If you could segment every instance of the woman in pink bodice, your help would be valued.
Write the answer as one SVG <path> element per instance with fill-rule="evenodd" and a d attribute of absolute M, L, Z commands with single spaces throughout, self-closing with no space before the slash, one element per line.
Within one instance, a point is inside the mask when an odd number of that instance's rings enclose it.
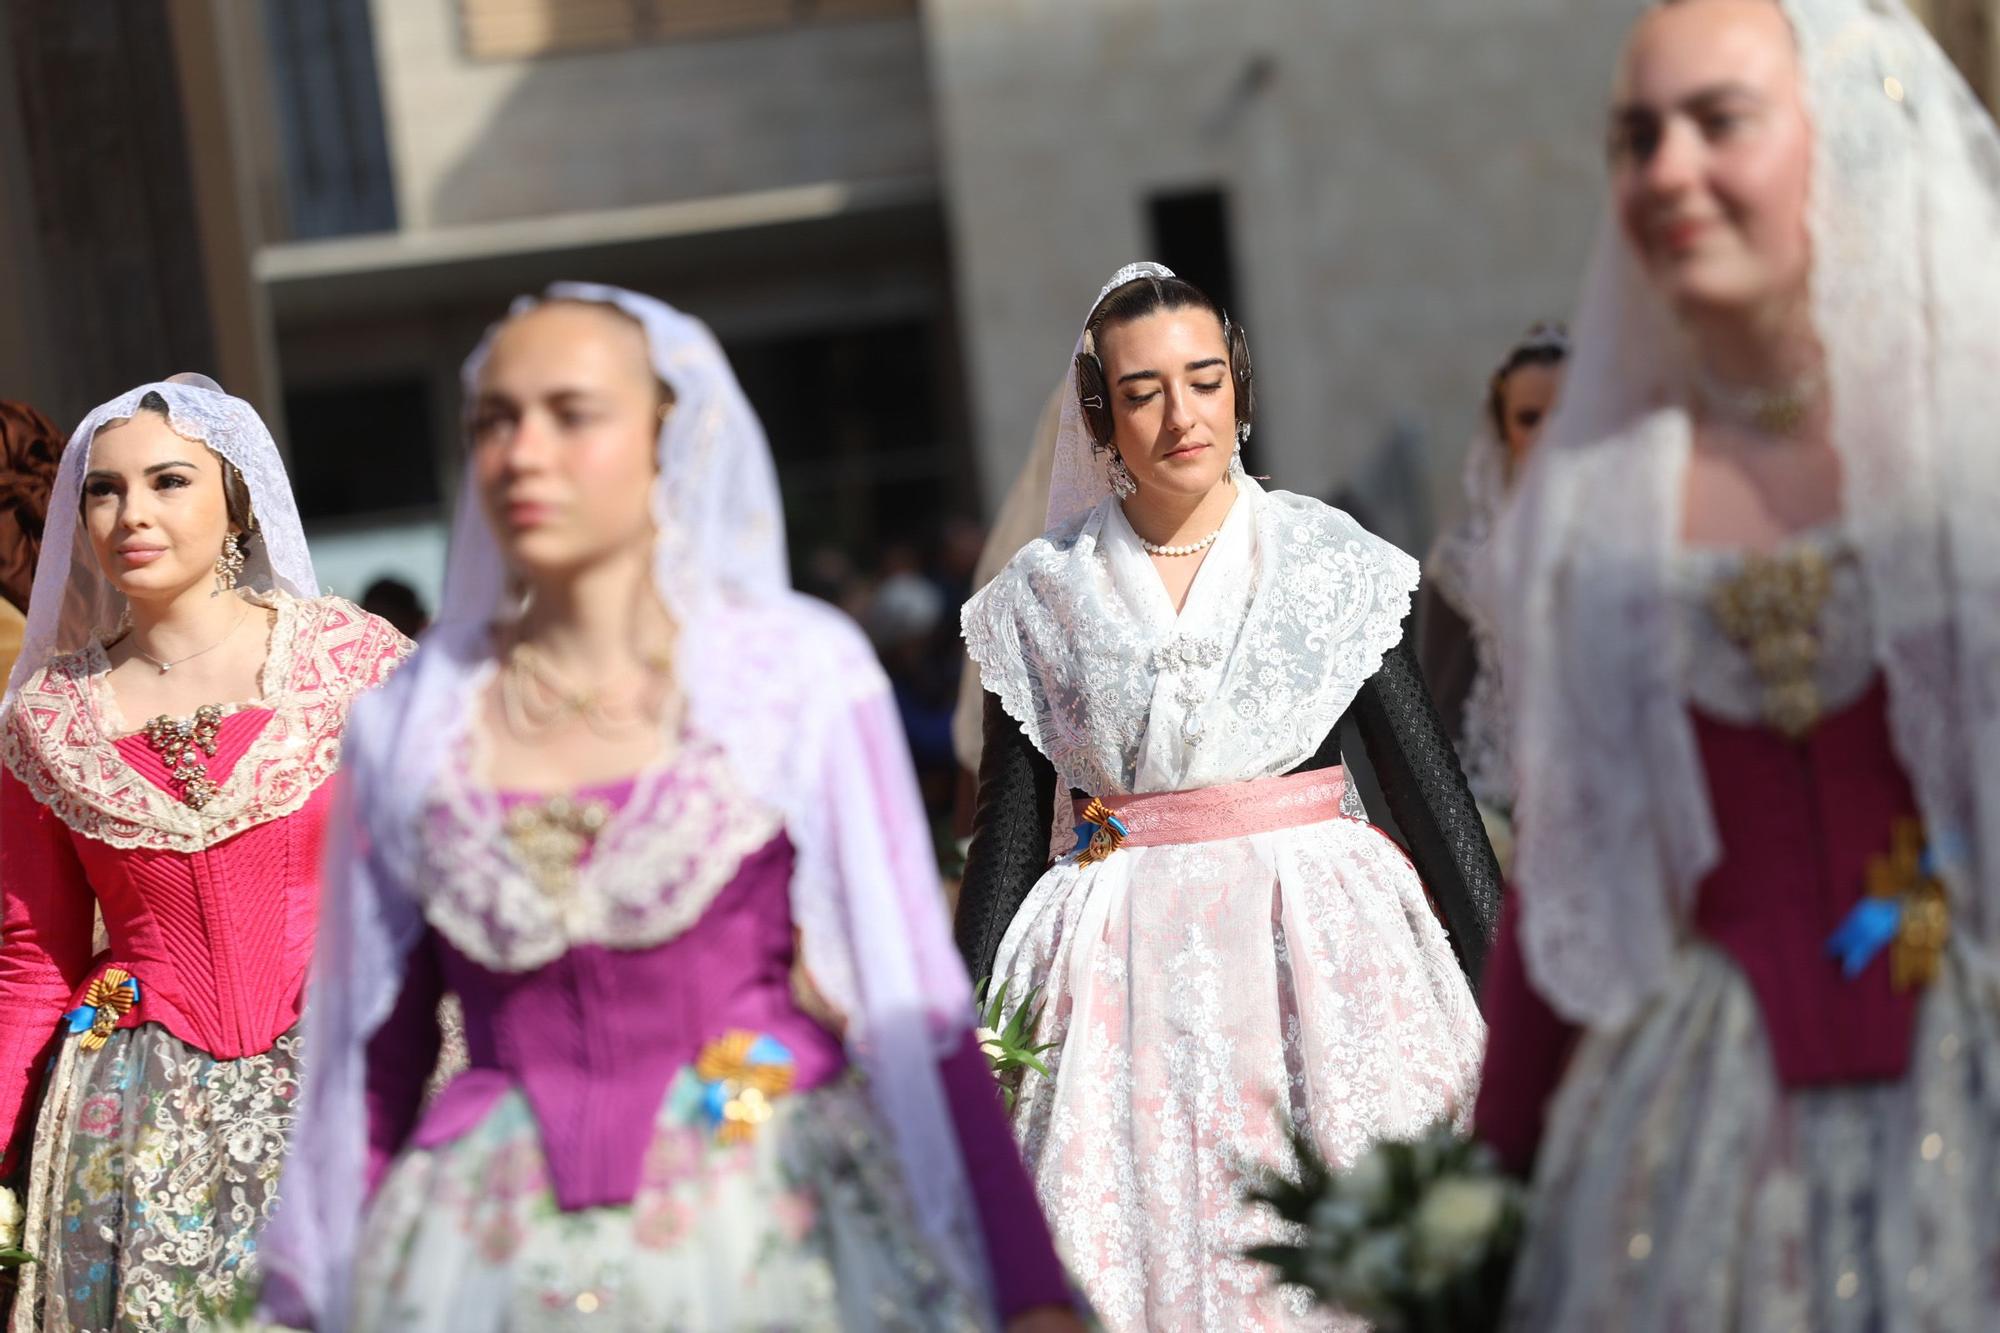
<path fill-rule="evenodd" d="M 1992 538 L 2000 465 L 1991 434 L 2000 409 L 2000 136 L 1923 28 L 1893 0 L 1679 0 L 1648 9 L 1622 56 L 1609 122 L 1611 216 L 1583 300 L 1565 393 L 1498 539 L 1519 832 L 1514 886 L 1483 997 L 1491 1027 L 1475 1127 L 1536 1184 L 1527 1248 L 1513 1279 L 1509 1327 L 1543 1333 L 1624 1328 L 1857 1332 L 1989 1328 L 2000 1259 L 2000 993 L 1993 982 L 2000 889 L 2000 553 Z"/>
<path fill-rule="evenodd" d="M 0 1131 L 10 1173 L 26 1178 L 26 1246 L 40 1261 L 22 1270 L 15 1329 L 177 1329 L 229 1305 L 256 1274 L 258 1233 L 275 1205 L 278 1172 L 291 1137 L 305 973 L 313 946 L 320 837 L 349 700 L 389 674 L 410 645 L 390 627 L 341 599 L 319 596 L 277 448 L 252 409 L 197 376 L 139 387 L 92 412 L 68 443 L 54 489 L 25 641 L 0 722 L 0 888 Z M 100 911 L 110 946 L 94 954 L 93 920 Z"/>

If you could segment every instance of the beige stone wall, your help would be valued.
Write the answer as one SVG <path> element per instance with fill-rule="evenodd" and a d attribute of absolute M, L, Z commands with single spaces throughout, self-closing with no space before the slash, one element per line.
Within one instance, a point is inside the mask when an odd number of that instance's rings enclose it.
<path fill-rule="evenodd" d="M 911 18 L 818 23 L 782 31 L 517 61 L 474 62 L 463 53 L 454 0 L 372 0 L 372 15 L 401 225 L 408 229 L 705 197 L 798 184 L 932 174 L 935 150 L 918 23 Z"/>
<path fill-rule="evenodd" d="M 924 0 L 985 494 L 1002 496 L 1099 282 L 1145 248 L 1146 196 L 1174 187 L 1217 182 L 1229 190 L 1240 305 L 1254 342 L 1269 450 L 1262 461 L 1282 487 L 1324 492 L 1372 452 L 1399 417 L 1416 423 L 1427 441 L 1435 495 L 1446 507 L 1486 373 L 1514 336 L 1537 317 L 1567 315 L 1597 223 L 1602 186 L 1601 114 L 1615 52 L 1637 0 L 1091 0 Z M 1261 85 L 1245 73 L 1261 57 L 1271 62 Z"/>

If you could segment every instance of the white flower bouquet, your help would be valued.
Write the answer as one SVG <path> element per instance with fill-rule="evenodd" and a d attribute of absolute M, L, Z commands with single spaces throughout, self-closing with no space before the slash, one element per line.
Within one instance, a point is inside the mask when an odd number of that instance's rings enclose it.
<path fill-rule="evenodd" d="M 21 1246 L 24 1220 L 24 1210 L 14 1189 L 0 1187 L 0 1270 L 12 1269 L 35 1261 L 35 1257 Z"/>
<path fill-rule="evenodd" d="M 1308 1287 L 1322 1304 L 1369 1320 L 1380 1333 L 1478 1333 L 1498 1326 L 1511 1267 L 1525 1224 L 1526 1190 L 1502 1173 L 1486 1148 L 1461 1138 L 1446 1122 L 1414 1140 L 1381 1142 L 1345 1171 L 1329 1170 L 1305 1135 L 1292 1134 L 1302 1170 L 1298 1182 L 1273 1177 L 1251 1194 L 1296 1227 L 1297 1241 L 1252 1248 L 1248 1257 L 1274 1266 L 1281 1281 Z"/>

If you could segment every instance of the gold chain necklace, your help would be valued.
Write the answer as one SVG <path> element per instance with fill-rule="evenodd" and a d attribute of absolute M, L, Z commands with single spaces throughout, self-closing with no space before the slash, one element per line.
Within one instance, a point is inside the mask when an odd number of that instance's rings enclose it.
<path fill-rule="evenodd" d="M 618 699 L 602 688 L 579 687 L 570 681 L 535 646 L 521 641 L 506 652 L 499 680 L 503 720 L 519 739 L 532 742 L 564 726 L 580 722 L 602 739 L 621 742 L 658 729 L 678 695 L 672 685 L 671 662 L 662 654 L 646 660 L 649 679 L 627 700 Z"/>
<path fill-rule="evenodd" d="M 158 658 L 138 646 L 135 635 L 131 650 L 139 657 L 156 668 L 160 676 L 169 673 L 172 668 L 216 650 L 232 639 L 249 617 L 250 610 L 248 606 L 226 634 L 208 646 L 179 658 L 170 660 Z"/>

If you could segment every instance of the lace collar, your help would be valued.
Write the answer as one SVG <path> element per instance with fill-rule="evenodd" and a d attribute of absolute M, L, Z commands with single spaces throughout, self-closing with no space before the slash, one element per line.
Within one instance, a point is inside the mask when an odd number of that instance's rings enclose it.
<path fill-rule="evenodd" d="M 748 858 L 784 830 L 780 813 L 745 793 L 720 746 L 694 732 L 686 733 L 670 755 L 635 776 L 625 799 L 607 812 L 586 843 L 589 854 L 574 861 L 558 885 L 509 837 L 503 798 L 479 780 L 480 752 L 476 721 L 454 748 L 426 810 L 421 896 L 426 919 L 463 954 L 496 971 L 523 972 L 547 965 L 578 944 L 629 950 L 657 947 L 693 926 Z M 490 680 L 490 664 L 474 681 Z"/>
<path fill-rule="evenodd" d="M 965 643 L 982 679 L 1068 784 L 1095 794 L 1192 789 L 1284 773 L 1310 757 L 1400 635 L 1419 575 L 1416 561 L 1339 511 L 1307 497 L 1263 489 L 1245 478 L 1243 492 L 1176 618 L 1144 553 L 1113 499 L 1029 544 L 963 611 Z"/>
<path fill-rule="evenodd" d="M 265 708 L 273 715 L 203 808 L 197 812 L 138 772 L 126 759 L 116 742 L 128 730 L 105 680 L 110 664 L 100 641 L 55 658 L 30 678 L 0 725 L 0 761 L 73 831 L 114 846 L 190 852 L 205 849 L 259 824 L 297 812 L 337 767 L 340 735 L 352 697 L 380 683 L 414 646 L 385 622 L 336 597 L 302 599 L 276 594 L 257 600 L 277 613 L 257 701 L 231 705 L 228 711 Z"/>

